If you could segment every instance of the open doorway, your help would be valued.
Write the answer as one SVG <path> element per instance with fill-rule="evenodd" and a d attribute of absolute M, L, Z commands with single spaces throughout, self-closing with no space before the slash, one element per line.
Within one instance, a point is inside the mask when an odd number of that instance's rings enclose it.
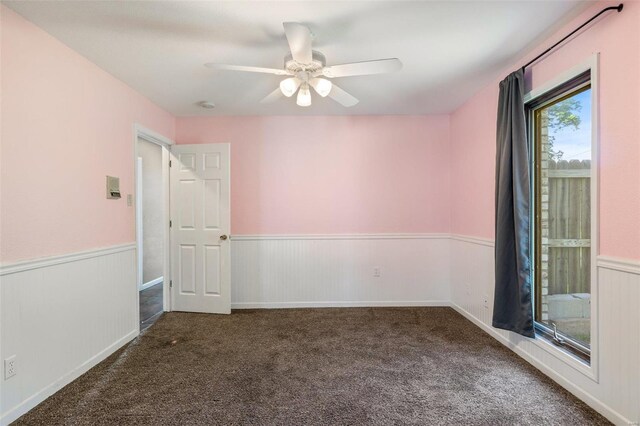
<path fill-rule="evenodd" d="M 140 310 L 140 325 L 141 331 L 154 323 L 163 311 L 164 253 L 163 229 L 162 176 L 162 146 L 139 138 L 137 142 L 138 163 L 137 172 L 137 190 L 138 202 L 136 206 L 139 245 L 138 260 L 139 267 L 138 282 Z"/>
<path fill-rule="evenodd" d="M 136 204 L 136 218 L 137 264 L 137 290 L 139 294 L 139 318 L 141 331 L 151 326 L 164 312 L 169 310 L 169 302 L 168 219 L 168 146 L 166 142 L 155 137 L 150 132 L 137 129 L 135 142 Z"/>

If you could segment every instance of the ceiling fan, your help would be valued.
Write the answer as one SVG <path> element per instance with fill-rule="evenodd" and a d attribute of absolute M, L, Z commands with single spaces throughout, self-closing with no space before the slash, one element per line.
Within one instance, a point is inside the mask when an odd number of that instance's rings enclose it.
<path fill-rule="evenodd" d="M 311 87 L 322 97 L 329 97 L 346 107 L 355 106 L 359 101 L 353 96 L 331 82 L 331 78 L 388 73 L 398 71 L 403 67 L 400 60 L 396 58 L 383 59 L 327 66 L 325 56 L 321 53 L 312 49 L 312 32 L 303 24 L 292 22 L 283 23 L 285 33 L 291 52 L 284 59 L 284 68 L 280 69 L 211 63 L 204 64 L 212 69 L 235 71 L 253 72 L 288 76 L 280 82 L 280 87 L 262 99 L 260 103 L 270 103 L 279 100 L 282 96 L 291 97 L 297 92 L 297 105 L 305 107 L 311 105 Z"/>

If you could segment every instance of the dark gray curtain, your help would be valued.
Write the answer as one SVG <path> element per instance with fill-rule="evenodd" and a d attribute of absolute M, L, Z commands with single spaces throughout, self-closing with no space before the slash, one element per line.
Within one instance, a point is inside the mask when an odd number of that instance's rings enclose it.
<path fill-rule="evenodd" d="M 529 152 L 526 134 L 526 126 L 523 97 L 524 93 L 524 75 L 522 70 L 517 70 L 500 83 L 497 124 L 496 169 L 495 286 L 493 321 L 493 327 L 509 330 L 528 337 L 534 337 L 534 331 L 531 292 L 529 233 L 529 197 L 530 191 L 529 168 Z"/>

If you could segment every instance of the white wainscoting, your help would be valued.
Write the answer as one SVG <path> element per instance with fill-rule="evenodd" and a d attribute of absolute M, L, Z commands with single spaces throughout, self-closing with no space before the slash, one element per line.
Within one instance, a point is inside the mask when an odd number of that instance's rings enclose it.
<path fill-rule="evenodd" d="M 265 308 L 367 306 L 449 306 L 449 236 L 441 234 L 369 234 L 365 235 L 346 235 L 232 236 L 232 308 Z M 380 277 L 374 277 L 374 268 L 380 268 Z"/>
<path fill-rule="evenodd" d="M 1 290 L 0 361 L 15 354 L 17 358 L 17 375 L 8 379 L 0 378 L 1 424 L 8 424 L 104 359 L 139 333 L 136 305 L 137 299 L 135 243 L 3 266 L 0 270 Z"/>
<path fill-rule="evenodd" d="M 504 344 L 616 424 L 639 424 L 640 412 L 638 405 L 640 394 L 640 262 L 602 257 L 598 258 L 598 277 L 599 281 L 598 308 L 599 344 L 596 359 L 598 363 L 598 377 L 590 377 L 560 356 L 555 348 L 546 347 L 544 343 L 491 327 L 491 315 L 493 307 L 494 281 L 494 252 L 493 241 L 452 235 L 451 244 L 451 295 L 454 308 L 492 336 Z M 488 308 L 483 304 L 488 296 Z"/>

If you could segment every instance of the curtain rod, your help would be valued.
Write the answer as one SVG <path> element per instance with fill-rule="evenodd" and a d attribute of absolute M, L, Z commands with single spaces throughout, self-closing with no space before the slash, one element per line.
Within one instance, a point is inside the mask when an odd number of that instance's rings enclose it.
<path fill-rule="evenodd" d="M 526 68 L 544 56 L 556 47 L 562 43 L 584 27 L 590 23 L 604 13 L 611 10 L 616 10 L 620 13 L 623 9 L 623 3 L 621 3 L 617 6 L 613 6 L 607 7 L 602 10 L 570 33 L 530 61 L 522 67 L 522 71 L 524 72 Z"/>

